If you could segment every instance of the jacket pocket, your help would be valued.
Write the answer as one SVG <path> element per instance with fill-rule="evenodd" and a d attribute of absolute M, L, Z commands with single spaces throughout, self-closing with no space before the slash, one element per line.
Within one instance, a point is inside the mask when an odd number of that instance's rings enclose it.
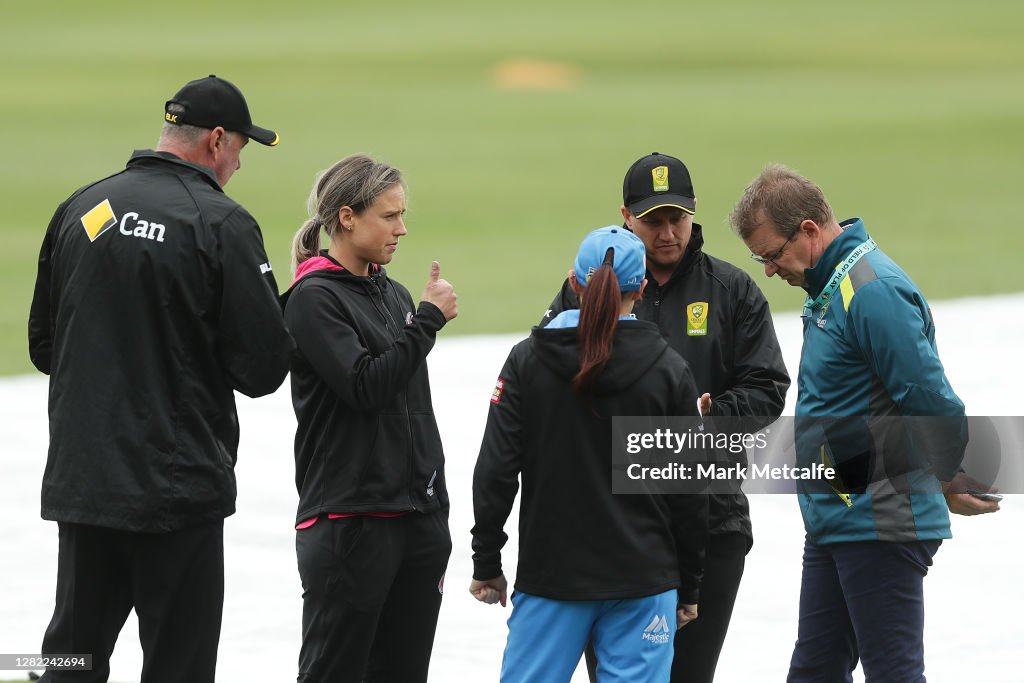
<path fill-rule="evenodd" d="M 392 503 L 400 499 L 404 499 L 408 484 L 411 449 L 408 419 L 405 414 L 381 413 L 376 416 L 373 438 L 365 445 L 356 446 L 361 450 L 353 456 L 362 459 L 355 497 L 359 503 Z"/>

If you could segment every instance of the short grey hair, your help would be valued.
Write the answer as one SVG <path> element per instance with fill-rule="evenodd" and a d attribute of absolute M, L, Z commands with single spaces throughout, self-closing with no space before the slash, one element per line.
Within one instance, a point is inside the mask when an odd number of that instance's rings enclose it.
<path fill-rule="evenodd" d="M 165 120 L 160 135 L 158 146 L 162 146 L 168 143 L 189 146 L 195 145 L 208 130 L 187 124 L 175 124 Z M 170 102 L 165 109 L 167 114 L 180 114 L 185 111 L 185 107 L 178 103 Z"/>
<path fill-rule="evenodd" d="M 790 238 L 799 231 L 801 222 L 810 219 L 822 227 L 834 221 L 833 211 L 822 190 L 817 184 L 793 170 L 781 164 L 769 164 L 747 188 L 730 215 L 730 224 L 741 239 L 747 239 L 766 218 L 772 223 L 780 235 Z"/>
<path fill-rule="evenodd" d="M 174 124 L 169 122 L 165 122 L 162 127 L 158 144 L 162 146 L 168 143 L 174 143 L 180 145 L 191 146 L 198 143 L 206 133 L 209 133 L 209 129 L 202 128 L 186 124 Z"/>

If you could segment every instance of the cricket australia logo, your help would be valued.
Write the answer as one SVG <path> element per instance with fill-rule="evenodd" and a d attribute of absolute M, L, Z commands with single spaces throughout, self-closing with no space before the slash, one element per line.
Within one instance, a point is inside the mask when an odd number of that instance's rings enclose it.
<path fill-rule="evenodd" d="M 672 635 L 665 615 L 659 615 L 655 614 L 650 622 L 643 631 L 642 635 L 642 639 L 656 643 L 667 643 Z"/>
<path fill-rule="evenodd" d="M 667 192 L 669 188 L 668 166 L 659 166 L 652 169 L 652 190 L 655 192 Z"/>
<path fill-rule="evenodd" d="M 708 302 L 693 302 L 688 305 L 686 310 L 687 314 L 687 336 L 707 336 L 707 330 L 709 307 Z"/>

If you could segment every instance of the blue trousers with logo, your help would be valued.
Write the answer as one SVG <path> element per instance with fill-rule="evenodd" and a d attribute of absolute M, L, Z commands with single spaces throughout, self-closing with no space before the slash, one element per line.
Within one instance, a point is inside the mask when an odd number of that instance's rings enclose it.
<path fill-rule="evenodd" d="M 669 680 L 673 656 L 673 640 L 676 628 L 677 591 L 673 589 L 662 593 L 635 599 L 581 601 L 555 600 L 517 592 L 512 596 L 513 610 L 508 621 L 509 633 L 501 670 L 501 683 L 569 683 L 588 641 L 592 640 L 598 659 L 597 680 L 601 683 L 662 683 Z"/>
<path fill-rule="evenodd" d="M 805 542 L 797 642 L 791 660 L 787 683 L 836 683 L 852 681 L 852 672 L 860 659 L 867 683 L 924 683 L 923 625 L 924 621 L 923 581 L 941 541 L 936 540 L 902 543 L 875 541 L 826 544 L 820 545 L 808 538 Z"/>

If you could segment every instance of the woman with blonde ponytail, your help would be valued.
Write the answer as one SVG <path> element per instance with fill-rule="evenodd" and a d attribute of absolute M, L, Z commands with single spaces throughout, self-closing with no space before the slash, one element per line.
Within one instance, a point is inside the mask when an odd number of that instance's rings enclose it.
<path fill-rule="evenodd" d="M 595 644 L 603 679 L 635 683 L 667 682 L 673 658 L 672 632 L 697 617 L 697 594 L 707 529 L 707 496 L 612 495 L 612 416 L 696 416 L 697 389 L 688 364 L 668 346 L 655 324 L 634 319 L 630 312 L 645 287 L 645 247 L 639 238 L 621 227 L 611 226 L 591 232 L 581 244 L 569 279 L 581 302 L 580 310 L 566 310 L 511 350 L 494 391 L 473 482 L 475 525 L 473 529 L 474 573 L 469 591 L 481 602 L 506 604 L 508 588 L 499 554 L 507 538 L 503 529 L 522 479 L 518 569 L 501 676 L 502 683 L 569 682 L 589 639 Z"/>
<path fill-rule="evenodd" d="M 293 241 L 294 282 L 282 298 L 285 318 L 297 346 L 291 367 L 292 399 L 298 424 L 295 442 L 296 480 L 299 496 L 296 549 L 303 590 L 302 644 L 299 659 L 298 683 L 383 681 L 426 682 L 446 566 L 451 549 L 443 451 L 432 407 L 426 358 L 440 329 L 457 314 L 456 295 L 434 260 L 418 306 L 404 286 L 389 278 L 384 267 L 392 260 L 405 234 L 406 186 L 399 170 L 360 153 L 340 160 L 319 177 L 309 199 L 310 218 L 298 230 Z"/>

